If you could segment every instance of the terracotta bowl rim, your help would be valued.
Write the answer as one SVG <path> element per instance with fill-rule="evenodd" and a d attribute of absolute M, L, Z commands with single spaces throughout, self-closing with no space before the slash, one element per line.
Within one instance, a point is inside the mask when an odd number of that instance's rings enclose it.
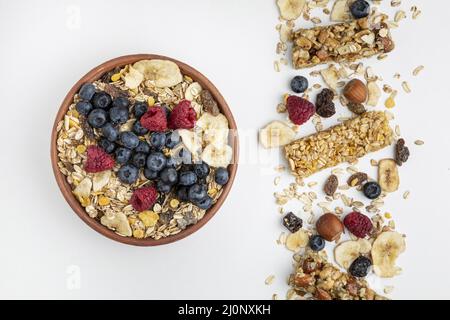
<path fill-rule="evenodd" d="M 154 246 L 168 244 L 182 239 L 192 234 L 204 226 L 218 211 L 227 197 L 231 189 L 237 172 L 239 153 L 239 141 L 236 122 L 228 105 L 219 91 L 210 80 L 201 73 L 192 67 L 182 62 L 169 57 L 153 54 L 132 54 L 118 57 L 107 61 L 94 68 L 76 82 L 65 97 L 59 109 L 55 119 L 51 135 L 51 148 L 50 153 L 53 172 L 58 186 L 67 202 L 80 219 L 84 221 L 88 226 L 104 236 L 121 243 L 136 246 Z M 183 230 L 178 234 L 157 240 L 147 238 L 143 239 L 139 239 L 132 237 L 125 237 L 118 234 L 104 226 L 97 220 L 90 217 L 72 193 L 72 190 L 65 177 L 59 170 L 58 166 L 57 135 L 57 125 L 64 117 L 73 100 L 73 98 L 83 83 L 94 81 L 98 79 L 106 72 L 113 69 L 118 66 L 123 66 L 144 59 L 161 59 L 173 61 L 178 65 L 183 75 L 187 75 L 195 81 L 200 83 L 202 87 L 210 91 L 217 102 L 221 111 L 229 121 L 230 133 L 230 145 L 233 149 L 233 158 L 232 163 L 227 167 L 230 174 L 228 183 L 224 187 L 222 193 L 217 201 L 206 213 L 204 217 L 195 224 L 190 226 Z"/>

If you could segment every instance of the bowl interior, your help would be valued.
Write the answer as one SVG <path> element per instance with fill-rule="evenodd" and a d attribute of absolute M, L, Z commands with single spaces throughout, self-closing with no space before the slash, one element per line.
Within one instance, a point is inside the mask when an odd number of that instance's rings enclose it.
<path fill-rule="evenodd" d="M 139 246 L 152 246 L 170 243 L 181 239 L 191 234 L 199 229 L 209 221 L 220 208 L 227 196 L 232 186 L 237 171 L 239 151 L 237 129 L 236 124 L 230 109 L 225 100 L 216 87 L 203 75 L 198 71 L 191 67 L 181 62 L 171 58 L 163 56 L 150 54 L 135 54 L 116 58 L 106 62 L 95 68 L 89 72 L 75 84 L 66 96 L 57 114 L 52 131 L 51 142 L 51 160 L 54 174 L 59 187 L 64 197 L 70 206 L 81 219 L 92 228 L 98 232 L 109 238 L 122 243 Z M 228 168 L 230 174 L 228 183 L 224 187 L 222 193 L 215 204 L 208 210 L 204 217 L 195 224 L 188 227 L 175 235 L 157 240 L 148 238 L 144 239 L 139 239 L 131 237 L 125 237 L 118 234 L 104 226 L 97 220 L 89 217 L 85 210 L 72 193 L 72 189 L 65 177 L 59 170 L 58 165 L 58 153 L 56 145 L 57 137 L 56 129 L 58 124 L 64 117 L 72 103 L 74 95 L 76 94 L 83 83 L 95 81 L 101 77 L 104 73 L 117 67 L 126 65 L 144 59 L 161 59 L 173 61 L 178 65 L 183 75 L 187 75 L 197 82 L 204 88 L 210 91 L 222 112 L 228 120 L 230 129 L 230 134 L 229 139 L 230 145 L 233 149 L 233 158 L 231 163 Z"/>

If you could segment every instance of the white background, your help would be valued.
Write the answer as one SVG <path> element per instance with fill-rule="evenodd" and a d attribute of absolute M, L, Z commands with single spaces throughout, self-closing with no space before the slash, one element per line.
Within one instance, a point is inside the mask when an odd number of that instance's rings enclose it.
<path fill-rule="evenodd" d="M 287 289 L 285 279 L 291 271 L 291 253 L 274 243 L 283 228 L 273 198 L 275 174 L 272 169 L 280 161 L 271 159 L 259 164 L 244 155 L 257 145 L 256 130 L 271 120 L 284 118 L 275 112 L 276 105 L 288 90 L 288 80 L 299 72 L 284 68 L 280 74 L 273 71 L 274 49 L 277 39 L 276 26 L 278 14 L 274 1 L 253 0 L 89 1 L 0 1 L 0 112 L 1 116 L 0 179 L 1 210 L 0 247 L 0 298 L 120 298 L 212 299 L 225 298 L 270 299 L 274 292 L 284 297 Z M 222 92 L 232 109 L 239 127 L 249 134 L 247 138 L 242 137 L 242 160 L 234 186 L 223 208 L 203 229 L 186 239 L 164 247 L 138 248 L 113 242 L 91 230 L 73 213 L 59 192 L 51 170 L 49 154 L 51 129 L 56 112 L 65 94 L 78 79 L 93 67 L 111 58 L 131 53 L 158 53 L 179 59 L 202 71 Z M 382 281 L 371 278 L 372 284 L 380 291 L 384 285 L 394 285 L 393 299 L 450 298 L 449 285 L 450 254 L 448 248 L 450 222 L 449 191 L 449 115 L 448 55 L 450 51 L 448 39 L 450 1 L 411 1 L 403 0 L 405 12 L 413 4 L 418 4 L 424 14 L 416 21 L 407 20 L 393 33 L 398 47 L 385 61 L 368 61 L 387 82 L 401 90 L 399 81 L 392 78 L 395 71 L 410 82 L 413 92 L 408 95 L 401 92 L 397 100 L 396 119 L 411 149 L 411 159 L 401 170 L 401 189 L 388 198 L 385 209 L 393 213 L 399 231 L 407 234 L 407 250 L 398 261 L 405 271 L 397 279 Z M 378 159 L 390 155 L 391 149 L 360 160 L 360 167 L 375 177 L 375 170 L 367 165 L 370 158 Z M 419 77 L 412 77 L 411 72 L 420 63 L 427 67 Z M 264 279 L 271 274 L 277 275 L 272 287 L 264 285 Z M 75 278 L 79 271 L 80 288 L 71 286 L 71 273 Z M 307 180 L 322 183 L 328 171 Z M 427 143 L 421 147 L 414 146 L 413 141 L 420 138 Z M 286 174 L 278 188 L 293 181 Z M 402 192 L 411 190 L 410 200 L 402 200 Z M 300 134 L 313 132 L 307 125 Z M 292 208 L 298 213 L 301 204 L 293 204 Z M 346 115 L 343 107 L 338 107 L 339 114 Z M 325 124 L 330 125 L 336 122 L 337 116 Z"/>

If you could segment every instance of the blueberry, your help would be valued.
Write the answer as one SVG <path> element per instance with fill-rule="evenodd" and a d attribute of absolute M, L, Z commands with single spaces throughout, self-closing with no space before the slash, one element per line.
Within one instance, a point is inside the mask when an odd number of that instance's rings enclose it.
<path fill-rule="evenodd" d="M 92 99 L 92 103 L 95 108 L 107 109 L 110 105 L 112 100 L 110 95 L 105 92 L 99 92 L 95 93 Z"/>
<path fill-rule="evenodd" d="M 103 126 L 106 122 L 107 118 L 107 114 L 104 110 L 100 109 L 93 109 L 89 114 L 87 119 L 90 126 L 94 128 L 99 128 Z"/>
<path fill-rule="evenodd" d="M 366 197 L 370 199 L 374 199 L 378 198 L 381 194 L 381 190 L 382 192 L 380 185 L 376 182 L 367 182 L 363 187 L 363 192 Z"/>
<path fill-rule="evenodd" d="M 177 164 L 182 164 L 180 163 L 187 164 L 191 164 L 192 162 L 192 156 L 190 152 L 186 149 L 185 148 L 181 148 L 177 153 L 172 156 Z"/>
<path fill-rule="evenodd" d="M 168 157 L 166 161 L 166 167 L 175 168 L 179 165 L 178 164 L 175 158 L 171 157 Z"/>
<path fill-rule="evenodd" d="M 115 107 L 127 108 L 127 110 L 129 105 L 129 101 L 126 97 L 120 96 L 116 98 L 115 98 L 112 103 L 112 106 Z"/>
<path fill-rule="evenodd" d="M 218 168 L 215 173 L 215 182 L 220 185 L 224 185 L 228 182 L 229 176 L 227 169 L 220 167 L 222 168 Z"/>
<path fill-rule="evenodd" d="M 146 164 L 148 169 L 159 172 L 160 171 L 165 167 L 166 163 L 166 158 L 162 153 L 158 152 L 153 152 L 148 156 Z"/>
<path fill-rule="evenodd" d="M 156 186 L 158 191 L 162 193 L 167 193 L 171 191 L 172 187 L 171 185 L 167 184 L 160 180 L 159 179 Z"/>
<path fill-rule="evenodd" d="M 351 12 L 354 18 L 358 19 L 367 17 L 369 15 L 370 11 L 370 6 L 368 2 L 364 0 L 357 0 L 351 4 L 350 9 Z"/>
<path fill-rule="evenodd" d="M 150 142 L 151 147 L 155 148 L 157 150 L 161 150 L 164 146 L 166 141 L 166 137 L 164 133 L 158 132 L 153 132 L 150 136 L 149 142 Z"/>
<path fill-rule="evenodd" d="M 164 168 L 160 173 L 160 177 L 161 181 L 165 183 L 165 184 L 172 185 L 176 183 L 178 179 L 178 175 L 177 171 L 173 168 Z"/>
<path fill-rule="evenodd" d="M 314 251 L 321 251 L 325 246 L 325 241 L 321 236 L 317 235 L 312 235 L 309 240 L 309 244 L 310 248 Z"/>
<path fill-rule="evenodd" d="M 96 91 L 96 90 L 94 85 L 90 83 L 87 83 L 83 84 L 79 91 L 79 96 L 82 100 L 89 101 L 91 100 L 94 95 Z"/>
<path fill-rule="evenodd" d="M 129 118 L 128 110 L 127 108 L 115 106 L 116 107 L 112 107 L 109 111 L 109 114 L 111 122 L 115 125 L 118 125 L 126 123 Z"/>
<path fill-rule="evenodd" d="M 129 149 L 122 147 L 118 147 L 115 152 L 115 156 L 116 162 L 120 164 L 124 164 L 128 162 L 130 160 L 132 153 L 133 152 Z"/>
<path fill-rule="evenodd" d="M 295 76 L 291 81 L 291 89 L 296 93 L 302 93 L 306 91 L 308 87 L 308 81 L 305 77 L 301 76 Z"/>
<path fill-rule="evenodd" d="M 202 199 L 193 203 L 196 205 L 201 209 L 208 210 L 212 205 L 212 201 L 211 197 L 207 196 Z"/>
<path fill-rule="evenodd" d="M 210 171 L 210 168 L 208 164 L 204 162 L 200 162 L 202 163 L 194 164 L 194 171 L 196 174 L 198 178 L 206 178 L 208 175 Z"/>
<path fill-rule="evenodd" d="M 150 152 L 150 145 L 145 141 L 140 141 L 138 145 L 135 149 L 136 152 L 139 152 L 147 154 Z"/>
<path fill-rule="evenodd" d="M 145 167 L 146 163 L 147 155 L 143 153 L 137 152 L 132 157 L 132 164 L 138 168 L 142 168 Z"/>
<path fill-rule="evenodd" d="M 184 171 L 186 172 L 181 172 L 179 175 L 179 185 L 186 186 L 190 186 L 196 183 L 197 181 L 197 177 L 193 171 Z"/>
<path fill-rule="evenodd" d="M 363 256 L 359 256 L 356 260 L 353 261 L 349 268 L 349 272 L 352 276 L 360 278 L 366 277 L 372 264 L 371 260 L 368 258 Z"/>
<path fill-rule="evenodd" d="M 118 139 L 119 133 L 118 129 L 114 127 L 111 123 L 106 123 L 102 128 L 102 135 L 107 139 L 112 142 L 116 141 Z"/>
<path fill-rule="evenodd" d="M 189 201 L 188 194 L 188 192 L 189 188 L 185 186 L 181 186 L 180 188 L 179 186 L 176 192 L 176 197 L 181 201 Z"/>
<path fill-rule="evenodd" d="M 93 108 L 93 107 L 91 103 L 86 101 L 79 101 L 76 105 L 75 107 L 79 114 L 84 115 L 82 116 L 87 116 L 89 113 Z"/>
<path fill-rule="evenodd" d="M 120 135 L 120 141 L 122 145 L 130 149 L 132 149 L 136 148 L 139 144 L 140 141 L 138 137 L 132 132 L 126 131 L 127 132 L 122 132 Z"/>
<path fill-rule="evenodd" d="M 139 136 L 142 136 L 148 133 L 149 131 L 148 129 L 144 128 L 141 124 L 140 120 L 136 120 L 133 125 L 132 130 L 133 132 Z"/>
<path fill-rule="evenodd" d="M 207 195 L 207 187 L 204 185 L 199 184 L 195 184 L 191 186 L 188 191 L 188 197 L 189 201 L 194 202 L 199 201 L 206 197 Z"/>
<path fill-rule="evenodd" d="M 178 145 L 180 142 L 180 137 L 178 132 L 174 131 L 166 134 L 166 140 L 165 144 L 167 148 L 171 149 Z"/>
<path fill-rule="evenodd" d="M 134 114 L 136 118 L 136 119 L 140 119 L 147 111 L 148 110 L 148 106 L 147 103 L 143 102 L 136 102 L 134 105 Z"/>
<path fill-rule="evenodd" d="M 137 181 L 139 174 L 139 169 L 132 165 L 124 165 L 119 169 L 118 173 L 118 177 L 121 182 L 128 184 L 132 184 Z"/>
<path fill-rule="evenodd" d="M 114 152 L 116 146 L 114 142 L 112 142 L 105 138 L 101 138 L 98 143 L 98 144 L 105 152 L 110 153 Z"/>
<path fill-rule="evenodd" d="M 144 176 L 149 180 L 154 180 L 158 178 L 159 172 L 151 170 L 147 168 L 145 168 L 144 172 Z"/>

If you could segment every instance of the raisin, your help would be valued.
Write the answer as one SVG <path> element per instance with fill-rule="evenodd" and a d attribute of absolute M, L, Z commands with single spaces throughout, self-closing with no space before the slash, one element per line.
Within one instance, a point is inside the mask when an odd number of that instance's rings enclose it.
<path fill-rule="evenodd" d="M 215 116 L 217 116 L 220 112 L 219 108 L 211 93 L 207 90 L 202 90 L 200 94 L 201 100 L 204 107 L 206 111 L 210 113 Z"/>
<path fill-rule="evenodd" d="M 317 95 L 316 102 L 316 111 L 318 115 L 324 118 L 328 118 L 332 116 L 336 113 L 334 101 L 333 103 L 334 96 L 334 92 L 332 90 L 325 88 Z"/>
<path fill-rule="evenodd" d="M 347 181 L 347 184 L 351 187 L 359 186 L 361 185 L 368 180 L 368 176 L 366 173 L 358 172 L 352 175 L 351 175 Z"/>
<path fill-rule="evenodd" d="M 331 175 L 327 180 L 324 186 L 324 190 L 325 194 L 329 196 L 333 196 L 336 191 L 338 187 L 338 179 L 336 175 Z"/>
<path fill-rule="evenodd" d="M 395 159 L 398 165 L 400 166 L 407 161 L 410 155 L 410 152 L 408 147 L 406 147 L 404 139 L 399 139 L 397 142 L 395 150 Z"/>
<path fill-rule="evenodd" d="M 366 112 L 366 110 L 363 104 L 355 103 L 351 103 L 350 101 L 347 106 L 350 111 L 358 115 L 360 115 Z"/>
<path fill-rule="evenodd" d="M 298 217 L 291 212 L 287 214 L 286 215 L 283 219 L 283 224 L 291 233 L 295 233 L 296 232 L 301 228 L 303 223 L 302 219 Z"/>

